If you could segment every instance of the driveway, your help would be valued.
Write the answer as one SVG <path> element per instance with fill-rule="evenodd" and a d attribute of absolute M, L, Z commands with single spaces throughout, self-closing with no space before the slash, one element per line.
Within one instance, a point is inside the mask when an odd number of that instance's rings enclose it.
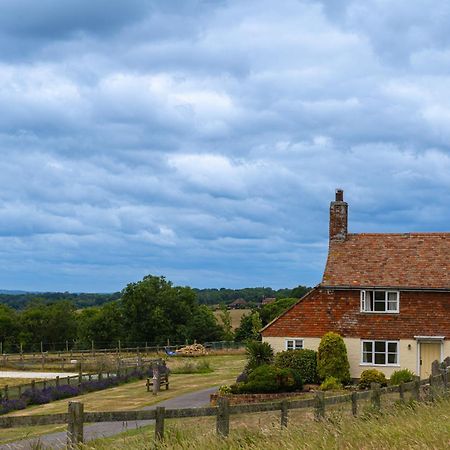
<path fill-rule="evenodd" d="M 85 442 L 102 437 L 107 437 L 115 435 L 125 431 L 148 425 L 153 424 L 153 420 L 146 421 L 120 422 L 103 422 L 84 426 L 84 438 Z M 167 400 L 143 409 L 148 410 L 154 409 L 158 406 L 163 406 L 167 408 L 188 408 L 205 406 L 209 404 L 210 394 L 214 393 L 219 387 L 218 386 L 209 388 L 182 395 L 178 397 Z M 66 432 L 65 431 L 45 435 L 31 439 L 24 440 L 13 443 L 0 445 L 0 450 L 29 450 L 36 447 L 37 442 L 44 448 L 59 449 L 65 448 L 66 444 Z"/>

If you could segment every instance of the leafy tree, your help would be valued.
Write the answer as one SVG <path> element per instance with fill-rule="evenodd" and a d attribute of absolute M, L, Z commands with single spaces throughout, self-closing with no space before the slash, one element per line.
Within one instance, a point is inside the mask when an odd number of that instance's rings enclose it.
<path fill-rule="evenodd" d="M 234 336 L 233 335 L 231 312 L 228 310 L 224 303 L 221 303 L 219 316 L 223 330 L 223 336 L 226 341 L 232 341 Z"/>
<path fill-rule="evenodd" d="M 323 380 L 329 377 L 333 377 L 345 384 L 350 381 L 349 362 L 348 360 L 346 347 L 343 339 L 339 334 L 332 332 L 328 332 L 323 336 L 319 345 L 317 360 L 317 369 L 319 377 Z"/>
<path fill-rule="evenodd" d="M 212 311 L 205 305 L 201 305 L 197 307 L 188 324 L 189 335 L 191 339 L 194 339 L 200 342 L 223 340 L 223 329 L 218 323 Z"/>
<path fill-rule="evenodd" d="M 257 311 L 253 311 L 251 314 L 247 314 L 241 317 L 240 326 L 236 329 L 235 334 L 235 340 L 238 341 L 256 340 L 260 340 L 260 331 L 262 327 L 261 319 Z"/>
<path fill-rule="evenodd" d="M 263 327 L 266 325 L 280 315 L 298 301 L 298 298 L 282 298 L 275 301 L 269 304 L 262 306 L 260 310 L 260 315 Z"/>
<path fill-rule="evenodd" d="M 13 309 L 6 306 L 0 304 L 0 342 L 2 342 L 3 347 L 3 351 L 11 351 L 12 343 L 16 340 L 18 331 L 18 326 L 17 313 Z"/>

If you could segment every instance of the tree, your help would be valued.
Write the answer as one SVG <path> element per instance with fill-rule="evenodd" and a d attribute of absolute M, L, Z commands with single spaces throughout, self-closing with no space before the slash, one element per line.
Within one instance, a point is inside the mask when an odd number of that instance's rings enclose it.
<path fill-rule="evenodd" d="M 19 328 L 18 327 L 17 313 L 13 309 L 6 306 L 0 304 L 0 342 L 2 343 L 2 347 L 3 351 L 9 351 L 14 350 L 12 347 L 13 342 L 16 341 Z"/>
<path fill-rule="evenodd" d="M 298 301 L 298 298 L 282 298 L 261 307 L 260 311 L 260 315 L 262 322 L 264 326 L 279 316 L 286 310 Z"/>
<path fill-rule="evenodd" d="M 247 314 L 241 317 L 240 326 L 236 329 L 235 334 L 235 340 L 239 341 L 254 340 L 260 340 L 260 331 L 262 327 L 261 319 L 257 311 L 253 311 L 251 314 Z"/>
<path fill-rule="evenodd" d="M 218 323 L 212 311 L 205 305 L 197 307 L 188 324 L 189 337 L 200 342 L 215 341 L 222 340 L 223 336 L 223 330 Z"/>
<path fill-rule="evenodd" d="M 232 341 L 233 337 L 232 320 L 230 311 L 227 308 L 224 303 L 220 303 L 220 311 L 219 316 L 222 328 L 223 328 L 223 336 L 226 341 Z"/>
<path fill-rule="evenodd" d="M 349 362 L 348 360 L 346 347 L 343 339 L 339 334 L 332 332 L 327 332 L 321 339 L 319 346 L 317 358 L 317 369 L 319 377 L 323 380 L 329 377 L 333 377 L 344 384 L 350 381 Z"/>

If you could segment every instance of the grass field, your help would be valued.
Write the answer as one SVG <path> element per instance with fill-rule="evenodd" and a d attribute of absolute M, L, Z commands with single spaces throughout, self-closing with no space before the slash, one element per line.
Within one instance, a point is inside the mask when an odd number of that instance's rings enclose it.
<path fill-rule="evenodd" d="M 259 418 L 244 416 L 236 417 L 232 423 L 230 436 L 225 439 L 217 438 L 214 431 L 214 419 L 183 421 L 168 421 L 165 442 L 158 445 L 158 449 L 172 449 L 179 450 L 200 449 L 217 450 L 248 449 L 287 450 L 306 449 L 372 450 L 395 449 L 399 450 L 410 449 L 450 449 L 450 399 L 432 404 L 398 405 L 387 408 L 385 412 L 377 415 L 368 414 L 356 419 L 344 414 L 330 414 L 328 420 L 316 422 L 306 417 L 290 416 L 290 427 L 281 431 L 279 423 L 259 414 Z M 142 450 L 150 448 L 149 444 L 153 439 L 153 427 L 148 427 L 111 438 L 98 440 L 84 446 L 85 449 L 110 450 L 125 448 L 133 450 Z"/>
<path fill-rule="evenodd" d="M 156 397 L 146 392 L 145 380 L 130 383 L 106 390 L 91 393 L 71 398 L 70 400 L 83 401 L 85 411 L 91 411 L 136 410 L 186 393 L 221 384 L 230 384 L 243 369 L 245 362 L 245 355 L 241 354 L 234 355 L 214 356 L 199 357 L 195 359 L 196 363 L 203 360 L 208 361 L 214 372 L 203 374 L 175 374 L 170 376 L 170 391 L 163 390 Z M 64 430 L 66 426 L 33 427 L 16 429 L 1 429 L 0 444 L 27 437 L 37 436 L 52 431 Z M 67 412 L 68 399 L 43 405 L 35 406 L 8 414 L 8 416 L 47 414 Z M 180 359 L 176 358 L 168 361 L 168 366 L 181 364 L 186 362 L 187 358 Z"/>
<path fill-rule="evenodd" d="M 246 315 L 251 313 L 251 309 L 233 309 L 228 311 L 230 311 L 230 312 L 233 330 L 239 327 L 241 319 L 243 315 Z M 219 322 L 220 323 L 221 323 L 220 316 L 220 310 L 216 310 L 214 314 Z"/>

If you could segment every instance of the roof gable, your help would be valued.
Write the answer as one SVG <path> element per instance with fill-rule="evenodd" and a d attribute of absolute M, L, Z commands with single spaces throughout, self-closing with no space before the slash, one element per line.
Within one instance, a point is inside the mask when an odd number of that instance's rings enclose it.
<path fill-rule="evenodd" d="M 435 289 L 450 290 L 450 233 L 414 233 L 392 234 L 348 234 L 346 239 L 342 241 L 330 241 L 328 258 L 321 285 L 325 287 L 382 287 L 420 289 Z"/>

